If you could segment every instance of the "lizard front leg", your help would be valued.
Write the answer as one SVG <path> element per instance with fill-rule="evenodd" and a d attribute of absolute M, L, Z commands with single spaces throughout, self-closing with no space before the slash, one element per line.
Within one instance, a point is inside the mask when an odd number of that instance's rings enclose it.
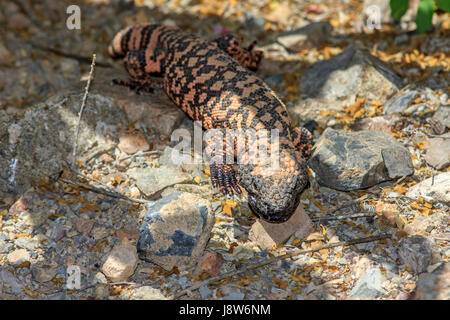
<path fill-rule="evenodd" d="M 208 137 L 207 138 L 205 150 L 205 158 L 210 166 L 210 175 L 212 186 L 219 189 L 225 195 L 227 194 L 231 196 L 233 195 L 233 190 L 238 194 L 242 193 L 237 181 L 234 169 L 234 147 L 230 139 L 225 133 L 225 129 L 212 129 L 207 132 Z"/>
<path fill-rule="evenodd" d="M 234 59 L 250 70 L 255 71 L 257 70 L 263 54 L 262 51 L 258 50 L 252 51 L 257 41 L 254 41 L 246 48 L 241 47 L 242 41 L 241 39 L 231 34 L 228 34 L 215 38 L 212 42 L 216 44 L 217 46 L 228 54 Z"/>

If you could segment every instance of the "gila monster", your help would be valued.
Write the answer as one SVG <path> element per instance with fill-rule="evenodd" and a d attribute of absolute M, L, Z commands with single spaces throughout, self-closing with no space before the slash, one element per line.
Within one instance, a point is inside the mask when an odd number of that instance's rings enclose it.
<path fill-rule="evenodd" d="M 291 128 L 291 122 L 285 106 L 272 90 L 254 73 L 262 57 L 262 52 L 253 50 L 254 42 L 247 48 L 241 48 L 241 39 L 229 34 L 224 35 L 210 41 L 186 33 L 175 27 L 152 24 L 138 24 L 124 29 L 115 36 L 109 48 L 109 54 L 114 58 L 124 57 L 124 65 L 131 79 L 127 80 L 114 79 L 113 83 L 126 86 L 137 91 L 153 92 L 151 76 L 163 76 L 163 89 L 170 99 L 195 121 L 200 121 L 205 130 L 253 129 L 257 131 L 261 129 L 277 129 L 279 136 L 279 164 L 276 170 L 267 170 L 267 161 L 258 161 L 258 155 L 253 144 L 244 153 L 243 160 L 235 164 L 218 160 L 230 156 L 234 159 L 237 155 L 236 144 L 232 144 L 229 139 L 218 138 L 214 136 L 207 140 L 205 149 L 217 143 L 222 144 L 222 148 L 211 148 L 208 160 L 210 165 L 210 176 L 213 187 L 219 187 L 224 194 L 242 193 L 239 185 L 247 191 L 249 207 L 259 217 L 269 222 L 278 223 L 288 220 L 299 204 L 300 195 L 304 189 L 310 187 L 306 162 L 310 155 L 312 147 L 311 133 L 304 128 Z M 268 140 L 268 136 L 261 135 L 261 140 L 269 148 L 272 140 Z"/>

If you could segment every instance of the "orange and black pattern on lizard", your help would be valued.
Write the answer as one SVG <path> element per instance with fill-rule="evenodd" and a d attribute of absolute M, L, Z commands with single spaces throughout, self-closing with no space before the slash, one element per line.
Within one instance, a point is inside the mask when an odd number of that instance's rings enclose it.
<path fill-rule="evenodd" d="M 210 167 L 212 185 L 220 188 L 224 194 L 241 193 L 241 185 L 248 193 L 249 206 L 256 215 L 270 222 L 282 222 L 287 220 L 295 210 L 299 203 L 300 193 L 309 186 L 308 172 L 306 162 L 309 157 L 312 145 L 310 132 L 303 128 L 291 129 L 291 122 L 284 105 L 270 88 L 250 70 L 256 70 L 262 56 L 261 51 L 253 51 L 254 43 L 247 48 L 240 48 L 241 40 L 231 35 L 226 35 L 210 41 L 205 40 L 186 33 L 175 27 L 148 24 L 131 26 L 119 32 L 113 40 L 108 50 L 112 57 L 123 57 L 125 66 L 131 78 L 127 80 L 113 80 L 114 83 L 127 86 L 133 90 L 152 92 L 152 76 L 163 76 L 163 89 L 172 101 L 194 120 L 201 122 L 205 130 L 216 129 L 224 133 L 228 130 L 277 130 L 279 137 L 279 164 L 277 170 L 268 170 L 266 162 L 260 161 L 254 145 L 244 150 L 243 161 L 232 165 L 224 160 L 237 156 L 237 151 L 231 142 L 236 142 L 236 137 L 230 140 L 223 139 L 218 135 L 213 135 L 207 140 L 205 149 Z M 260 140 L 267 146 L 271 146 L 271 141 L 267 136 Z M 218 145 L 222 148 L 211 148 Z"/>

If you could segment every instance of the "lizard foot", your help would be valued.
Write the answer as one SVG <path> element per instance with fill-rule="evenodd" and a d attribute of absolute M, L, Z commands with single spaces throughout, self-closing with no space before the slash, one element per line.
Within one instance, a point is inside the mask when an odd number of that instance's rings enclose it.
<path fill-rule="evenodd" d="M 231 165 L 211 164 L 210 167 L 210 174 L 211 178 L 212 186 L 216 188 L 218 187 L 225 196 L 227 194 L 231 196 L 233 195 L 233 188 L 236 193 L 241 194 L 242 192 L 239 186 L 236 178 L 235 173 Z"/>

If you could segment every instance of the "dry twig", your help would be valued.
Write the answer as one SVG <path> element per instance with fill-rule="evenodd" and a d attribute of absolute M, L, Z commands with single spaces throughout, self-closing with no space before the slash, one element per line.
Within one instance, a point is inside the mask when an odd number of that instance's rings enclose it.
<path fill-rule="evenodd" d="M 153 204 L 154 202 L 152 201 L 140 199 L 129 197 L 114 191 L 110 191 L 95 187 L 91 186 L 91 185 L 62 178 L 59 178 L 59 180 L 65 183 L 75 185 L 97 193 L 98 193 L 111 197 L 115 198 L 129 201 L 142 204 Z"/>
<path fill-rule="evenodd" d="M 90 72 L 86 87 L 85 88 L 85 93 L 83 98 L 81 107 L 78 115 L 78 119 L 76 127 L 75 137 L 73 150 L 72 159 L 72 166 L 76 166 L 76 158 L 78 143 L 79 127 L 81 118 L 86 102 L 89 91 L 90 85 L 93 78 L 94 69 L 95 69 L 96 54 L 93 54 Z"/>
<path fill-rule="evenodd" d="M 223 280 L 227 278 L 242 274 L 254 269 L 256 269 L 269 264 L 294 257 L 303 254 L 317 251 L 321 250 L 335 247 L 352 245 L 386 239 L 386 238 L 390 238 L 390 234 L 382 234 L 384 235 L 361 238 L 355 239 L 348 241 L 343 241 L 335 243 L 331 243 L 303 250 L 293 252 L 283 255 L 279 256 L 246 266 L 239 270 L 231 271 L 219 276 L 213 277 L 198 283 L 174 295 L 172 299 L 178 299 L 183 296 L 193 291 L 198 289 L 202 286 L 211 284 L 211 283 Z"/>
<path fill-rule="evenodd" d="M 364 213 L 359 213 L 348 215 L 337 216 L 325 217 L 319 217 L 311 218 L 312 221 L 316 222 L 316 221 L 320 222 L 321 221 L 338 220 L 342 220 L 354 218 L 361 218 L 368 217 L 372 218 L 375 217 L 374 213 L 362 212 Z"/>

